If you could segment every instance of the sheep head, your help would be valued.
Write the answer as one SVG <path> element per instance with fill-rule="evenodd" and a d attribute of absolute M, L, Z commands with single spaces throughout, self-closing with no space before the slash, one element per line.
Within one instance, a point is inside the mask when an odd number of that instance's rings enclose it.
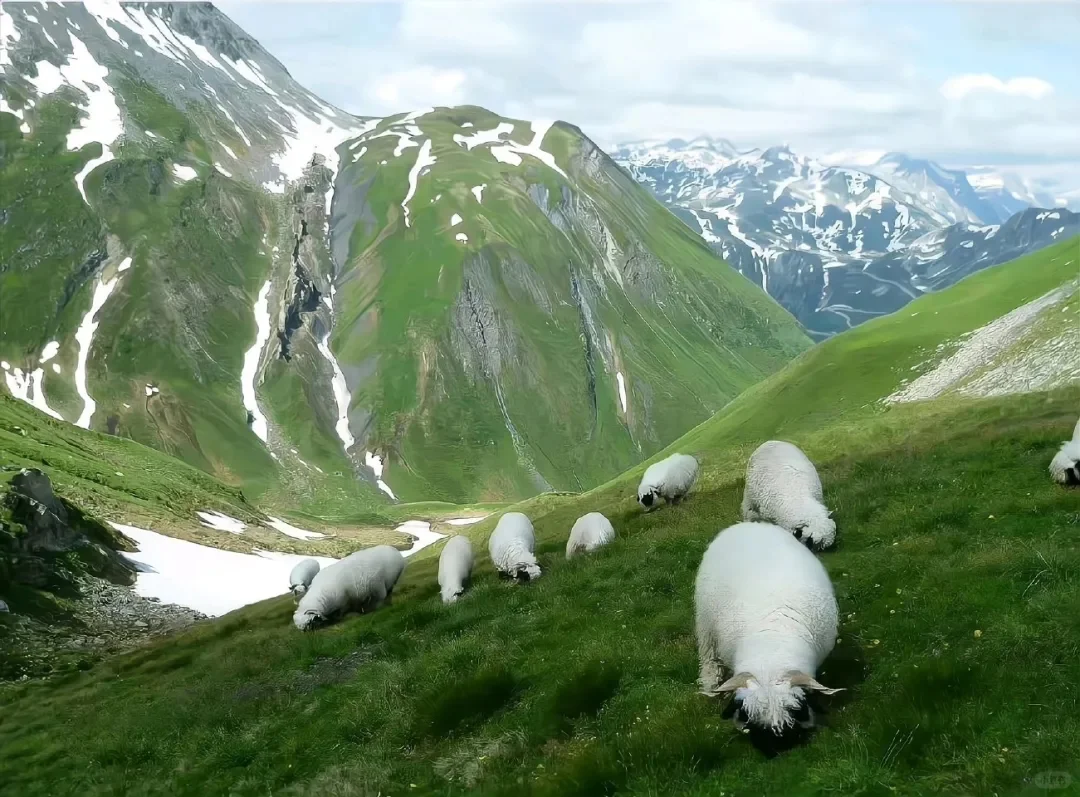
<path fill-rule="evenodd" d="M 794 536 L 812 550 L 818 551 L 829 547 L 835 542 L 836 532 L 836 523 L 831 517 L 832 513 L 822 507 L 820 514 L 811 517 L 795 526 L 793 530 Z"/>
<path fill-rule="evenodd" d="M 307 609 L 295 611 L 293 620 L 296 627 L 302 631 L 313 631 L 325 623 L 325 618 L 317 609 Z"/>
<path fill-rule="evenodd" d="M 775 736 L 781 736 L 793 729 L 813 728 L 815 715 L 808 701 L 807 688 L 832 695 L 842 689 L 830 689 L 817 682 L 813 677 L 798 671 L 791 671 L 784 676 L 772 681 L 761 682 L 751 673 L 741 672 L 719 686 L 718 692 L 734 692 L 733 699 L 722 715 L 731 719 L 741 733 L 749 733 L 755 728 L 771 732 Z"/>
<path fill-rule="evenodd" d="M 641 505 L 647 512 L 652 510 L 657 505 L 659 496 L 659 491 L 657 488 L 653 488 L 643 493 L 639 493 L 638 500 Z"/>
<path fill-rule="evenodd" d="M 519 566 L 515 574 L 516 579 L 521 582 L 528 582 L 538 579 L 541 575 L 541 570 L 538 564 L 534 563 Z"/>

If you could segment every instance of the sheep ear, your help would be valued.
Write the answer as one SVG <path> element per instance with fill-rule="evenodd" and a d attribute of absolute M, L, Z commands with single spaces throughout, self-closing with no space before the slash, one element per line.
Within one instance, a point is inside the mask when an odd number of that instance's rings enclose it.
<path fill-rule="evenodd" d="M 717 688 L 717 692 L 732 692 L 740 688 L 745 688 L 749 686 L 751 681 L 755 681 L 752 673 L 743 672 L 734 676 L 726 681 Z"/>
<path fill-rule="evenodd" d="M 811 676 L 805 673 L 799 672 L 792 672 L 789 676 L 791 686 L 805 686 L 827 695 L 831 695 L 841 691 L 845 691 L 845 688 L 830 688 L 826 687 Z"/>

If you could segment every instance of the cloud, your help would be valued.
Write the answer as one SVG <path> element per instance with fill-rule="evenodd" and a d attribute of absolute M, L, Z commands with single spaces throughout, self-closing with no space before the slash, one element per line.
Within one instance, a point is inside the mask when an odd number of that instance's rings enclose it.
<path fill-rule="evenodd" d="M 731 139 L 741 146 L 767 146 L 783 142 L 810 154 L 893 150 L 960 163 L 974 153 L 1017 163 L 1080 161 L 1080 87 L 1060 76 L 1080 73 L 1080 13 L 1069 2 L 1014 5 L 998 3 L 766 3 L 737 0 L 577 3 L 422 0 L 373 4 L 235 4 L 227 1 L 226 10 L 285 63 L 298 80 L 337 105 L 362 115 L 383 115 L 435 105 L 476 104 L 515 118 L 560 118 L 576 124 L 604 147 L 639 138 L 692 137 L 703 133 Z M 1010 40 L 1010 31 L 1027 18 L 1033 23 Z M 302 17 L 304 35 L 290 35 Z M 307 32 L 322 27 L 314 46 Z"/>
<path fill-rule="evenodd" d="M 419 66 L 405 70 L 381 74 L 375 77 L 371 84 L 370 93 L 387 107 L 409 110 L 427 106 L 442 105 L 452 106 L 462 104 L 467 96 L 466 90 L 467 76 L 462 69 L 438 69 L 427 66 Z"/>
<path fill-rule="evenodd" d="M 1035 100 L 1043 99 L 1054 92 L 1054 87 L 1047 81 L 1033 77 L 1017 77 L 1004 81 L 990 74 L 964 74 L 948 78 L 940 87 L 939 92 L 949 100 L 960 100 L 974 93 L 995 93 L 1029 98 Z"/>

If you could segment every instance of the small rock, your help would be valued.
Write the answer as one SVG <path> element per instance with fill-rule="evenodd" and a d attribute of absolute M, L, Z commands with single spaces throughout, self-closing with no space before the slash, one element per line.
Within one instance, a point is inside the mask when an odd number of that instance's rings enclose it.
<path fill-rule="evenodd" d="M 976 629 L 974 632 L 974 637 L 977 639 L 982 637 L 982 630 Z"/>
<path fill-rule="evenodd" d="M 149 625 L 145 622 L 141 621 L 135 621 L 133 625 L 138 628 L 147 628 L 148 626 Z"/>
<path fill-rule="evenodd" d="M 8 604 L 4 601 L 0 599 L 0 613 L 9 613 L 10 611 Z"/>

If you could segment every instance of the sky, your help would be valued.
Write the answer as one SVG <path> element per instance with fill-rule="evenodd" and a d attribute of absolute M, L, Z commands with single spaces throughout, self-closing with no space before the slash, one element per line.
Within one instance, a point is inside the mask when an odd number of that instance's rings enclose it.
<path fill-rule="evenodd" d="M 782 144 L 833 162 L 855 163 L 886 151 L 900 151 L 959 167 L 987 165 L 1009 169 L 1044 184 L 1058 182 L 1058 193 L 1080 190 L 1080 3 L 1069 1 L 973 2 L 796 0 L 751 2 L 705 0 L 560 2 L 556 0 L 440 0 L 388 2 L 271 2 L 267 0 L 225 0 L 217 5 L 276 56 L 303 85 L 346 111 L 376 116 L 436 105 L 477 104 L 514 119 L 554 118 L 572 122 L 605 148 L 629 141 L 715 136 L 747 148 Z"/>

